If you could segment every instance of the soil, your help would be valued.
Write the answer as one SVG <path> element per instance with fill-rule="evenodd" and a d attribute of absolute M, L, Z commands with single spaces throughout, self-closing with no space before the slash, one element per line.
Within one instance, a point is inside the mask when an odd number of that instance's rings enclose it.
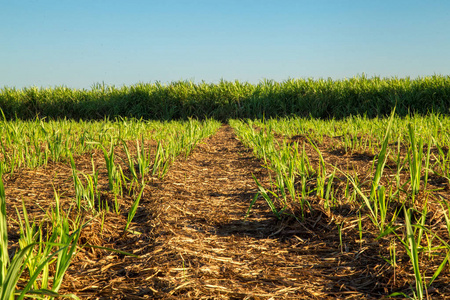
<path fill-rule="evenodd" d="M 132 200 L 126 193 L 121 201 L 122 208 L 119 214 L 112 212 L 94 216 L 85 213 L 85 221 L 93 218 L 83 231 L 79 250 L 67 272 L 60 294 L 72 293 L 83 299 L 380 299 L 396 291 L 410 294 L 415 279 L 406 254 L 399 252 L 395 268 L 383 258 L 389 258 L 390 239 L 378 239 L 367 215 L 362 219 L 364 234 L 361 240 L 358 231 L 358 210 L 347 202 L 332 210 L 324 210 L 323 199 L 314 196 L 310 200 L 311 208 L 302 220 L 292 217 L 297 207 L 290 207 L 288 213 L 277 219 L 261 196 L 247 215 L 250 203 L 258 191 L 252 175 L 264 186 L 269 186 L 270 173 L 253 154 L 252 150 L 245 148 L 228 125 L 224 125 L 215 135 L 203 141 L 187 158 L 181 157 L 174 162 L 164 179 L 150 178 L 150 183 L 145 189 L 139 208 L 128 232 L 123 232 Z M 54 189 L 61 195 L 61 201 L 68 212 L 73 187 L 70 164 L 53 163 L 36 170 L 21 170 L 19 174 L 4 177 L 10 221 L 9 234 L 12 251 L 17 248 L 18 226 L 13 220 L 24 202 L 30 215 L 38 221 L 54 204 Z M 373 158 L 370 154 L 348 154 L 337 151 L 326 151 L 323 145 L 325 159 L 330 162 L 340 162 L 342 168 L 352 169 L 364 177 L 370 168 Z M 428 292 L 435 298 L 450 297 L 450 289 L 447 285 L 448 271 L 448 266 Z M 91 155 L 76 158 L 78 170 L 91 170 Z M 101 166 L 101 153 L 94 153 L 92 159 L 97 164 L 105 187 L 106 172 Z M 128 252 L 136 256 L 130 256 L 92 246 L 106 247 Z M 110 195 L 105 191 L 102 199 L 112 207 L 114 202 Z"/>

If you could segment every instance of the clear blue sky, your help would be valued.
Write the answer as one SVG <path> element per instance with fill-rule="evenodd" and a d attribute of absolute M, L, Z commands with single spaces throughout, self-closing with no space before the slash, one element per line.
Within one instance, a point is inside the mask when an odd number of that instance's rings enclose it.
<path fill-rule="evenodd" d="M 72 0 L 46 1 L 0 0 L 0 87 L 6 86 L 20 88 L 32 86 L 52 87 L 62 85 L 72 88 L 89 88 L 96 82 L 119 86 L 158 81 L 165 83 L 182 80 L 217 82 L 221 79 L 246 81 L 256 83 L 263 79 L 285 80 L 289 78 L 328 78 L 339 79 L 364 73 L 368 76 L 396 77 L 416 77 L 437 74 L 450 75 L 450 0 L 354 0 L 269 1 L 265 0 L 166 0 L 128 1 Z"/>

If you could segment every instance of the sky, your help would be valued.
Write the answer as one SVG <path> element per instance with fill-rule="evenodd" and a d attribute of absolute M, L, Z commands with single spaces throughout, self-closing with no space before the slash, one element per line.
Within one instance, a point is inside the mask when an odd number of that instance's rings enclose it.
<path fill-rule="evenodd" d="M 48 87 L 63 86 L 79 89 L 89 89 L 96 83 L 119 86 L 153 82 L 168 83 L 181 80 L 213 83 L 236 80 L 257 83 L 265 79 L 282 81 L 293 78 L 330 78 L 337 80 L 361 75 L 387 77 L 419 77 L 450 74 L 450 1 L 446 0 L 357 0 L 276 0 L 172 0 L 146 1 L 60 0 L 56 1 L 36 0 L 0 0 L 0 87 Z"/>

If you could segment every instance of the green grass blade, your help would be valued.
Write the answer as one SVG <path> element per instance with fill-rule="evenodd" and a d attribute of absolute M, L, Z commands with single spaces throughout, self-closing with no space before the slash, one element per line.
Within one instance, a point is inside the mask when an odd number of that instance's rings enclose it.
<path fill-rule="evenodd" d="M 0 299 L 12 299 L 15 292 L 15 288 L 18 281 L 20 277 L 20 275 L 23 271 L 25 267 L 24 261 L 29 253 L 37 243 L 34 243 L 29 245 L 17 252 L 7 269 L 7 271 L 1 286 L 1 290 Z M 36 279 L 30 278 L 27 286 L 23 291 L 24 294 L 29 290 L 34 283 Z"/>
<path fill-rule="evenodd" d="M 128 214 L 126 227 L 125 227 L 124 231 L 127 231 L 131 222 L 135 215 L 137 211 L 137 209 L 145 188 L 145 185 L 143 185 L 140 192 L 132 205 Z"/>
<path fill-rule="evenodd" d="M 2 174 L 0 170 L 0 273 L 1 271 L 0 278 L 0 286 L 2 286 L 5 278 L 7 268 L 10 263 L 8 253 L 8 241 L 7 224 L 6 201 L 5 191 L 2 178 Z"/>
<path fill-rule="evenodd" d="M 389 139 L 392 127 L 395 114 L 395 106 L 391 113 L 386 130 L 381 149 L 378 155 L 378 159 L 375 173 L 374 177 L 372 181 L 372 186 L 370 196 L 371 201 L 375 198 L 377 189 L 382 176 L 386 161 L 388 149 Z"/>
<path fill-rule="evenodd" d="M 413 227 L 411 223 L 411 214 L 410 209 L 406 210 L 404 207 L 405 220 L 406 234 L 407 244 L 409 248 L 409 252 L 408 253 L 410 257 L 414 272 L 416 289 L 416 295 L 419 299 L 423 299 L 423 282 L 422 277 L 420 272 L 418 252 L 418 247 L 417 242 L 415 238 Z"/>

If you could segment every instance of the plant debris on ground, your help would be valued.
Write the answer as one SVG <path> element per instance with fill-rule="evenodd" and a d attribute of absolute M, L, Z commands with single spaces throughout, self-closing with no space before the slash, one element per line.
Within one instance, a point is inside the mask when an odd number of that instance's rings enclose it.
<path fill-rule="evenodd" d="M 137 210 L 128 230 L 124 231 L 128 221 L 128 213 L 100 212 L 96 215 L 86 212 L 82 216 L 85 221 L 91 221 L 82 229 L 78 250 L 65 276 L 59 294 L 73 294 L 82 299 L 341 299 L 380 299 L 394 292 L 408 293 L 414 285 L 414 276 L 406 251 L 398 252 L 395 266 L 389 261 L 393 240 L 378 238 L 378 232 L 367 215 L 359 218 L 358 209 L 350 204 L 324 210 L 323 197 L 308 197 L 310 208 L 300 221 L 295 206 L 278 218 L 260 195 L 254 178 L 263 186 L 270 187 L 271 170 L 264 167 L 264 162 L 254 157 L 253 151 L 241 143 L 230 126 L 224 124 L 216 134 L 204 140 L 186 157 L 177 157 L 162 180 L 155 176 L 146 184 Z M 34 170 L 23 169 L 12 175 L 4 174 L 11 252 L 18 247 L 19 225 L 14 221 L 24 202 L 30 218 L 38 222 L 54 203 L 55 190 L 61 195 L 62 203 L 68 214 L 73 213 L 65 196 L 73 194 L 72 167 L 63 163 L 50 163 Z M 351 164 L 361 178 L 370 174 L 373 157 L 363 153 L 350 155 L 337 151 L 327 153 L 322 151 L 326 161 L 340 160 L 342 166 Z M 434 298 L 450 297 L 448 269 L 446 264 L 446 272 L 442 272 L 427 294 Z M 103 160 L 101 151 L 89 154 L 75 157 L 78 170 L 92 170 L 92 162 Z M 109 193 L 103 193 L 100 199 L 113 208 L 114 200 Z M 129 209 L 133 204 L 133 199 L 124 195 L 122 204 Z M 99 168 L 103 186 L 108 184 L 106 170 Z M 364 227 L 363 237 L 359 236 L 358 226 Z M 311 158 L 312 163 L 320 161 L 316 156 Z M 255 203 L 249 212 L 249 205 L 254 198 Z M 315 152 L 311 147 L 308 152 L 312 157 Z M 448 189 L 441 194 L 448 198 Z M 117 156 L 126 157 L 119 150 Z M 320 149 L 326 149 L 326 140 Z M 436 182 L 436 188 L 440 188 L 441 182 Z M 397 240 L 397 249 L 402 247 Z"/>

